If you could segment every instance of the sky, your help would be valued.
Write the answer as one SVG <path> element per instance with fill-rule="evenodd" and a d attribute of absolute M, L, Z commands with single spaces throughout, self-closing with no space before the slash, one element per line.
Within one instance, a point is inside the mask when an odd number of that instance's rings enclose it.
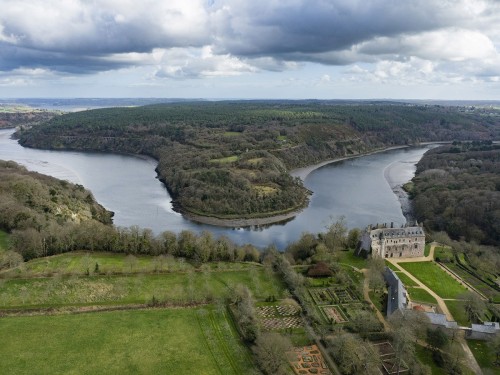
<path fill-rule="evenodd" d="M 374 98 L 419 99 L 500 100 L 500 0 L 35 0 L 0 0 L 0 98 L 135 97 L 241 99 L 264 98 L 370 99 Z"/>

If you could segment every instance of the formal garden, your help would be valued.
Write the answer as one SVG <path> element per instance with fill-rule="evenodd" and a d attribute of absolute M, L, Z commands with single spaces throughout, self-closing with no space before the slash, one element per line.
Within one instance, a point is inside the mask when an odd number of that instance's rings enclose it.
<path fill-rule="evenodd" d="M 298 347 L 294 347 L 292 351 L 288 353 L 289 361 L 296 375 L 307 375 L 311 374 L 330 375 L 332 374 L 327 365 L 321 353 L 316 345 L 308 345 L 310 346 Z"/>
<path fill-rule="evenodd" d="M 335 277 L 308 279 L 309 285 L 313 285 L 308 288 L 308 292 L 320 316 L 326 323 L 337 324 L 343 324 L 349 322 L 352 317 L 356 315 L 359 311 L 366 310 L 367 306 L 363 300 L 358 290 L 354 286 L 361 281 L 362 275 L 350 267 L 345 267 L 340 270 L 344 273 L 342 281 Z"/>
<path fill-rule="evenodd" d="M 299 306 L 292 300 L 283 300 L 280 304 L 264 305 L 258 306 L 256 307 L 257 315 L 259 319 L 261 327 L 265 330 L 271 331 L 274 330 L 282 330 L 302 328 L 303 327 L 302 318 L 300 314 L 301 310 Z"/>

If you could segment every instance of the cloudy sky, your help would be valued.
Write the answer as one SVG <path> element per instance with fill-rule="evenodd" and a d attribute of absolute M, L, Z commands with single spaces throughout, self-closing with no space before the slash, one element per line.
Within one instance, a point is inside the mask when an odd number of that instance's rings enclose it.
<path fill-rule="evenodd" d="M 343 98 L 500 99 L 500 0 L 32 0 L 0 0 L 0 97 L 165 97 L 214 98 Z"/>

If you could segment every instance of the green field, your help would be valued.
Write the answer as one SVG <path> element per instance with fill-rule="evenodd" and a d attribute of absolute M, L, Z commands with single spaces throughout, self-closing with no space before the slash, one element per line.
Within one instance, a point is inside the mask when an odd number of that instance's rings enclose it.
<path fill-rule="evenodd" d="M 5 374 L 69 374 L 152 374 L 156 373 L 181 374 L 232 374 L 253 373 L 254 369 L 246 348 L 241 344 L 228 320 L 224 309 L 206 308 L 200 309 L 163 309 L 108 312 L 67 315 L 0 318 L 0 334 L 2 338 L 2 344 L 0 348 L 0 373 Z"/>
<path fill-rule="evenodd" d="M 183 259 L 166 256 L 152 257 L 154 256 L 139 256 L 133 257 L 122 254 L 95 252 L 97 253 L 79 252 L 72 252 L 59 255 L 31 260 L 23 265 L 23 268 L 14 270 L 5 274 L 6 276 L 17 277 L 32 277 L 60 275 L 86 275 L 88 270 L 90 274 L 95 274 L 96 262 L 98 265 L 98 274 L 146 273 L 165 272 L 185 272 L 194 271 L 195 267 Z M 244 263 L 215 262 L 202 265 L 199 269 L 232 270 L 242 270 L 255 268 L 255 265 L 251 263 Z"/>
<path fill-rule="evenodd" d="M 394 271 L 399 271 L 399 270 L 396 266 L 389 262 L 390 261 L 385 260 L 385 265 L 390 269 Z"/>
<path fill-rule="evenodd" d="M 5 232 L 0 230 L 0 252 L 6 250 L 8 246 L 8 234 Z"/>
<path fill-rule="evenodd" d="M 426 244 L 424 250 L 424 255 L 425 257 L 429 256 L 430 252 L 431 244 Z"/>
<path fill-rule="evenodd" d="M 405 286 L 406 287 L 418 286 L 419 285 L 408 276 L 404 273 L 400 271 L 397 271 L 395 272 L 398 277 Z"/>
<path fill-rule="evenodd" d="M 80 276 L 59 276 L 48 278 L 35 278 L 0 280 L 0 308 L 18 308 L 79 305 L 114 304 L 137 304 L 146 303 L 151 300 L 153 296 L 161 301 L 177 304 L 184 304 L 192 302 L 204 302 L 230 296 L 234 287 L 240 284 L 248 286 L 256 298 L 264 299 L 272 295 L 278 298 L 282 297 L 283 291 L 282 284 L 273 276 L 268 275 L 262 267 L 255 267 L 245 270 L 227 271 L 217 270 L 201 272 L 193 271 L 156 274 Z"/>
<path fill-rule="evenodd" d="M 335 258 L 338 263 L 346 264 L 357 268 L 360 269 L 366 268 L 367 263 L 366 259 L 356 256 L 353 251 L 339 251 L 335 253 Z"/>
<path fill-rule="evenodd" d="M 462 326 L 470 326 L 470 322 L 465 312 L 464 305 L 463 301 L 457 301 L 444 301 L 447 306 L 451 314 L 457 323 Z"/>
<path fill-rule="evenodd" d="M 454 299 L 458 297 L 466 291 L 466 288 L 450 276 L 436 264 L 432 262 L 412 262 L 408 263 L 400 263 L 401 268 L 402 267 L 413 275 L 442 298 L 449 298 Z"/>
<path fill-rule="evenodd" d="M 466 340 L 467 343 L 478 363 L 481 368 L 485 374 L 496 374 L 500 373 L 500 367 L 494 365 L 495 355 L 492 350 L 488 345 L 488 341 L 476 340 Z"/>
<path fill-rule="evenodd" d="M 447 373 L 445 370 L 437 366 L 434 361 L 432 357 L 432 354 L 431 350 L 420 345 L 416 345 L 416 350 L 415 352 L 416 356 L 420 362 L 430 367 L 432 375 L 446 375 Z"/>
<path fill-rule="evenodd" d="M 424 303 L 437 304 L 437 303 L 436 299 L 425 290 L 421 288 L 415 287 L 410 287 L 412 288 L 407 288 L 407 291 L 410 296 L 410 298 L 412 301 Z"/>

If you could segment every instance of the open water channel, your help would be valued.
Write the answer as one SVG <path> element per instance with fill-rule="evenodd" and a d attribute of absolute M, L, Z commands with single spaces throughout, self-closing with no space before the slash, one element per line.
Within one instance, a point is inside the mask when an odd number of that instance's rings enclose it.
<path fill-rule="evenodd" d="M 177 233 L 185 229 L 197 232 L 209 230 L 216 236 L 225 235 L 238 244 L 250 243 L 261 248 L 273 243 L 280 249 L 299 238 L 302 232 L 318 233 L 322 231 L 333 221 L 344 215 L 349 228 L 356 227 L 363 228 L 370 224 L 385 222 L 400 225 L 406 222 L 399 199 L 392 189 L 410 180 L 415 172 L 415 165 L 431 146 L 396 149 L 332 163 L 314 170 L 308 174 L 302 173 L 305 186 L 313 192 L 309 206 L 288 222 L 265 227 L 241 228 L 227 228 L 196 223 L 183 217 L 172 209 L 171 199 L 165 187 L 156 177 L 156 161 L 149 158 L 112 154 L 65 151 L 52 151 L 24 148 L 11 138 L 14 130 L 0 130 L 0 159 L 15 161 L 31 170 L 80 184 L 91 190 L 98 202 L 115 213 L 114 222 L 117 226 L 129 226 L 136 225 L 143 228 L 150 228 L 156 233 L 169 230 Z"/>

